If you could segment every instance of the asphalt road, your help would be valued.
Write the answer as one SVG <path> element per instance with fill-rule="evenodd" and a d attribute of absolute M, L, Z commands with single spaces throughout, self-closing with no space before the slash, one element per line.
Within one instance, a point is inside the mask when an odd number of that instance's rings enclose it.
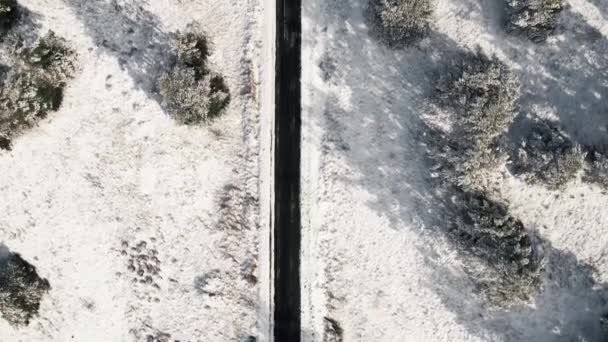
<path fill-rule="evenodd" d="M 274 334 L 276 342 L 299 342 L 301 326 L 300 319 L 301 306 L 300 301 L 300 259 L 301 237 L 300 188 L 300 148 L 301 126 L 301 95 L 300 91 L 301 67 L 301 0 L 277 0 L 276 85 L 275 168 L 274 274 L 275 284 Z"/>

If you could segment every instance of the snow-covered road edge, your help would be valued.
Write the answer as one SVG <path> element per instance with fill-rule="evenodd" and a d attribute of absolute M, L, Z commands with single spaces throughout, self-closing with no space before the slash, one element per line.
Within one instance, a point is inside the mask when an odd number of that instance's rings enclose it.
<path fill-rule="evenodd" d="M 312 342 L 322 338 L 323 326 L 323 318 L 326 314 L 326 297 L 322 286 L 326 265 L 323 261 L 318 250 L 321 246 L 322 238 L 318 233 L 321 219 L 320 215 L 315 215 L 314 210 L 317 202 L 324 190 L 320 182 L 321 154 L 323 128 L 319 126 L 317 119 L 323 116 L 325 98 L 318 98 L 320 94 L 326 95 L 318 70 L 318 66 L 324 46 L 324 42 L 318 40 L 319 28 L 316 23 L 310 20 L 316 11 L 314 3 L 304 1 L 302 11 L 302 135 L 301 150 L 302 156 L 301 179 L 302 250 L 301 257 L 302 300 L 302 333 L 301 338 L 303 342 Z"/>
<path fill-rule="evenodd" d="M 258 310 L 259 341 L 272 341 L 273 321 L 273 288 L 272 263 L 273 247 L 272 238 L 274 215 L 274 197 L 273 193 L 274 185 L 274 137 L 275 75 L 275 51 L 276 23 L 275 19 L 276 5 L 274 1 L 266 1 L 261 4 L 261 12 L 256 17 L 261 28 L 260 32 L 262 36 L 258 38 L 257 42 L 260 46 L 257 50 L 260 55 L 256 60 L 263 64 L 257 67 L 257 76 L 261 85 L 258 89 L 256 96 L 260 99 L 258 107 L 260 114 L 260 177 L 259 181 L 260 203 L 260 226 L 259 281 L 260 306 Z"/>

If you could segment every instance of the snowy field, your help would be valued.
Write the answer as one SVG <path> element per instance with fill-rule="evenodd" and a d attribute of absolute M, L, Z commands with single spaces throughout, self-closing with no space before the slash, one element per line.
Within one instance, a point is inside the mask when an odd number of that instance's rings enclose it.
<path fill-rule="evenodd" d="M 486 55 L 494 54 L 519 75 L 522 86 L 519 110 L 558 122 L 577 143 L 605 145 L 608 122 L 608 2 L 601 0 L 568 0 L 555 34 L 539 45 L 503 32 L 498 2 L 478 0 L 436 0 L 430 36 L 412 48 L 391 49 L 375 39 L 366 15 L 367 0 L 304 1 L 303 16 L 303 138 L 302 142 L 303 230 L 303 335 L 306 341 L 333 341 L 331 330 L 343 330 L 343 341 L 385 342 L 390 341 L 491 341 L 536 342 L 605 341 L 608 332 L 602 330 L 601 321 L 607 310 L 608 288 L 603 284 L 608 280 L 606 195 L 599 187 L 581 182 L 580 175 L 562 191 L 550 191 L 543 187 L 529 185 L 511 175 L 504 166 L 497 176 L 497 188 L 513 215 L 522 221 L 528 230 L 537 232 L 545 256 L 541 290 L 532 300 L 505 307 L 489 306 L 478 294 L 450 237 L 433 225 L 437 205 L 427 180 L 431 171 L 425 167 L 423 152 L 418 140 L 420 117 L 431 110 L 430 99 L 433 79 L 454 53 L 479 46 Z"/>
<path fill-rule="evenodd" d="M 269 74 L 263 67 L 272 48 L 265 45 L 264 36 L 271 32 L 265 19 L 267 9 L 261 0 L 184 0 L 123 0 L 67 1 L 23 0 L 18 3 L 30 11 L 40 36 L 51 29 L 77 50 L 79 71 L 68 84 L 62 106 L 32 130 L 14 140 L 12 151 L 0 150 L 0 241 L 11 253 L 17 253 L 37 268 L 38 275 L 49 280 L 51 289 L 41 302 L 40 313 L 27 327 L 14 327 L 0 319 L 0 342 L 67 341 L 245 341 L 264 340 L 268 313 L 267 252 L 268 218 L 259 212 L 268 212 L 270 131 L 259 127 L 270 127 L 269 92 L 262 85 Z M 209 35 L 212 43 L 211 62 L 228 84 L 232 99 L 226 115 L 207 126 L 180 126 L 163 111 L 154 87 L 170 51 L 171 34 L 196 20 Z"/>

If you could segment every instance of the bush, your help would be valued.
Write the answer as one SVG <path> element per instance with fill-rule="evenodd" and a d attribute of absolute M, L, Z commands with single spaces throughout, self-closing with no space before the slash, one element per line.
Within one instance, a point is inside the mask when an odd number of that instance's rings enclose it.
<path fill-rule="evenodd" d="M 189 125 L 207 122 L 222 115 L 229 104 L 230 100 L 229 90 L 222 76 L 210 70 L 207 59 L 210 53 L 209 43 L 204 34 L 194 26 L 190 25 L 185 33 L 178 33 L 175 44 L 176 48 L 176 60 L 171 70 L 160 77 L 159 82 L 160 93 L 163 98 L 163 105 L 171 116 L 180 123 Z"/>
<path fill-rule="evenodd" d="M 214 74 L 208 74 L 202 77 L 202 79 L 197 79 L 194 69 L 186 68 L 177 67 L 170 72 L 161 76 L 159 83 L 161 95 L 164 97 L 164 104 L 173 118 L 183 124 L 190 125 L 208 121 L 220 116 L 229 103 L 230 97 L 228 90 L 221 76 Z"/>
<path fill-rule="evenodd" d="M 17 57 L 23 60 L 23 63 L 17 63 L 11 68 L 4 66 L 0 66 L 0 137 L 1 147 L 6 149 L 10 148 L 10 140 L 21 133 L 25 129 L 35 126 L 36 122 L 46 117 L 49 112 L 55 111 L 60 107 L 63 97 L 63 92 L 67 79 L 74 77 L 76 52 L 69 48 L 64 40 L 55 36 L 53 32 L 49 32 L 46 36 L 42 38 L 31 48 L 24 48 L 19 52 Z"/>
<path fill-rule="evenodd" d="M 507 30 L 514 33 L 524 35 L 534 42 L 543 42 L 554 31 L 557 25 L 559 16 L 563 8 L 562 0 L 507 0 Z"/>
<path fill-rule="evenodd" d="M 477 172 L 496 164 L 502 154 L 497 143 L 497 138 L 505 132 L 513 121 L 516 114 L 516 103 L 519 93 L 519 81 L 506 65 L 494 57 L 489 58 L 479 51 L 475 53 L 466 53 L 455 59 L 449 67 L 441 73 L 435 85 L 434 102 L 446 112 L 449 129 L 437 128 L 441 132 L 437 136 L 445 142 L 440 145 L 445 157 L 444 169 L 449 170 L 445 177 L 455 177 L 457 183 L 464 184 Z"/>
<path fill-rule="evenodd" d="M 569 181 L 574 178 L 583 165 L 584 156 L 579 145 L 574 144 L 566 134 L 550 122 L 536 119 L 529 130 L 510 151 L 510 169 L 515 176 L 522 176 L 528 182 L 533 184 L 538 183 L 544 184 L 550 189 L 560 189 Z"/>
<path fill-rule="evenodd" d="M 456 186 L 469 191 L 486 191 L 491 190 L 492 180 L 492 172 L 500 163 L 503 159 L 503 153 L 500 147 L 496 144 L 489 146 L 487 151 L 480 151 L 469 149 L 460 144 L 457 138 L 438 129 L 434 128 L 430 128 L 424 133 L 423 144 L 425 149 L 425 154 L 431 172 L 430 175 L 435 186 L 443 188 L 452 186 Z"/>
<path fill-rule="evenodd" d="M 488 57 L 479 50 L 475 53 L 466 53 L 454 60 L 447 70 L 441 74 L 435 86 L 435 97 L 439 106 L 449 109 L 453 112 L 454 135 L 464 138 L 467 144 L 475 144 L 479 138 L 484 145 L 486 145 L 508 129 L 516 114 L 516 101 L 519 95 L 519 83 L 517 79 L 507 66 L 495 57 Z"/>
<path fill-rule="evenodd" d="M 0 312 L 3 318 L 7 320 L 11 325 L 15 326 L 28 325 L 31 319 L 38 314 L 41 300 L 44 294 L 48 292 L 50 288 L 49 282 L 45 279 L 39 277 L 34 266 L 25 261 L 19 254 L 9 253 L 6 247 L 0 246 L 0 279 Z"/>
<path fill-rule="evenodd" d="M 18 19 L 19 15 L 18 9 L 18 5 L 16 0 L 0 0 L 0 37 L 2 37 L 8 30 L 12 28 Z"/>
<path fill-rule="evenodd" d="M 501 305 L 518 300 L 526 300 L 539 289 L 541 283 L 540 278 L 542 257 L 533 246 L 533 239 L 520 221 L 510 215 L 506 206 L 490 199 L 484 193 L 474 192 L 468 192 L 455 189 L 450 205 L 455 216 L 451 219 L 450 233 L 466 252 L 479 259 L 485 267 L 483 269 L 467 268 L 468 272 L 474 274 L 474 279 L 480 280 L 479 287 L 492 303 Z"/>
<path fill-rule="evenodd" d="M 47 80 L 56 84 L 63 84 L 68 79 L 74 76 L 76 69 L 76 53 L 67 44 L 66 40 L 56 36 L 54 32 L 49 31 L 46 36 L 40 39 L 34 47 L 25 49 L 21 52 L 22 58 L 27 65 L 32 69 L 44 74 L 44 76 Z"/>
<path fill-rule="evenodd" d="M 175 42 L 177 53 L 177 64 L 187 67 L 192 68 L 196 71 L 199 78 L 209 72 L 207 64 L 207 60 L 210 55 L 210 46 L 204 34 L 192 30 L 195 30 L 194 26 L 190 26 L 188 31 L 178 35 Z"/>
<path fill-rule="evenodd" d="M 588 151 L 586 161 L 585 170 L 583 178 L 583 181 L 596 184 L 600 186 L 604 189 L 608 189 L 608 160 L 607 153 L 601 150 L 593 148 L 587 148 Z"/>
<path fill-rule="evenodd" d="M 406 46 L 417 42 L 422 39 L 428 34 L 430 27 L 430 21 L 433 11 L 433 7 L 432 0 L 371 0 L 368 9 L 373 26 L 375 26 L 383 40 L 390 46 Z"/>

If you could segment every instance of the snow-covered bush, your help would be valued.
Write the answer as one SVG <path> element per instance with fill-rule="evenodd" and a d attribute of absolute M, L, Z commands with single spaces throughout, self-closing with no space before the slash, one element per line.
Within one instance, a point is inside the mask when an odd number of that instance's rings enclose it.
<path fill-rule="evenodd" d="M 68 79 L 72 77 L 75 71 L 75 63 L 76 55 L 74 51 L 68 47 L 66 41 L 49 32 L 46 36 L 42 38 L 31 48 L 25 48 L 17 55 L 15 63 L 10 67 L 4 66 L 0 67 L 0 139 L 4 148 L 10 147 L 10 140 L 21 133 L 25 129 L 33 127 L 37 121 L 46 117 L 49 112 L 57 110 L 61 104 L 63 97 L 63 90 Z"/>
<path fill-rule="evenodd" d="M 531 41 L 538 42 L 544 41 L 555 29 L 557 25 L 559 16 L 563 8 L 563 0 L 507 0 L 507 30 L 519 34 L 527 36 Z"/>
<path fill-rule="evenodd" d="M 581 147 L 572 142 L 568 136 L 553 124 L 547 121 L 535 119 L 529 130 L 510 151 L 510 169 L 514 175 L 521 176 L 530 183 L 541 183 L 552 189 L 558 189 L 574 178 L 583 165 L 584 157 Z"/>
<path fill-rule="evenodd" d="M 39 277 L 34 266 L 25 261 L 19 254 L 10 253 L 7 248 L 0 245 L 0 315 L 13 326 L 28 325 L 31 319 L 37 315 L 43 295 L 49 291 L 50 285 L 47 280 Z"/>
<path fill-rule="evenodd" d="M 368 9 L 370 18 L 374 27 L 379 31 L 378 33 L 387 44 L 391 46 L 401 46 L 413 44 L 426 36 L 430 28 L 430 22 L 433 11 L 433 0 L 370 0 Z"/>
<path fill-rule="evenodd" d="M 459 58 L 454 59 L 449 67 L 441 73 L 435 87 L 435 94 L 438 104 L 452 112 L 453 133 L 463 138 L 467 144 L 476 144 L 477 140 L 481 139 L 480 143 L 485 144 L 492 141 L 499 135 L 506 131 L 514 119 L 516 112 L 516 101 L 519 95 L 519 83 L 514 73 L 503 63 L 495 57 L 489 58 L 479 50 L 475 53 L 465 53 Z"/>
<path fill-rule="evenodd" d="M 228 104 L 230 97 L 227 87 L 220 75 L 214 74 L 207 74 L 198 80 L 194 68 L 175 67 L 172 71 L 162 76 L 159 85 L 161 94 L 164 99 L 164 104 L 170 114 L 174 119 L 183 124 L 195 124 L 208 121 L 221 115 Z"/>
<path fill-rule="evenodd" d="M 519 95 L 519 83 L 514 73 L 503 63 L 495 57 L 489 58 L 479 50 L 475 53 L 465 53 L 452 61 L 448 68 L 442 71 L 435 85 L 434 102 L 445 112 L 448 129 L 441 132 L 444 142 L 440 147 L 444 152 L 444 170 L 451 170 L 445 177 L 455 177 L 455 181 L 460 184 L 467 183 L 466 178 L 494 164 L 503 157 L 496 143 L 499 136 L 506 132 L 516 116 L 516 102 Z"/>
<path fill-rule="evenodd" d="M 66 40 L 56 36 L 54 32 L 50 31 L 35 44 L 32 48 L 26 48 L 21 52 L 23 60 L 29 67 L 38 72 L 43 74 L 46 79 L 56 84 L 62 84 L 68 79 L 74 76 L 76 69 L 76 54 L 74 50 L 69 47 Z"/>
<path fill-rule="evenodd" d="M 541 262 L 542 257 L 533 246 L 534 242 L 532 237 L 521 222 L 510 215 L 506 206 L 490 199 L 483 193 L 455 190 L 450 204 L 453 210 L 454 216 L 451 221 L 450 232 L 463 248 L 465 252 L 471 254 L 480 260 L 483 267 L 476 269 L 472 266 L 467 269 L 490 301 L 495 304 L 501 305 L 510 303 L 516 300 L 526 300 L 537 291 L 540 285 Z"/>
<path fill-rule="evenodd" d="M 608 154 L 605 152 L 598 149 L 593 148 L 589 148 L 588 151 L 586 160 L 587 162 L 585 166 L 585 172 L 583 177 L 583 181 L 596 184 L 600 186 L 605 189 L 608 189 Z"/>
<path fill-rule="evenodd" d="M 159 84 L 160 93 L 163 98 L 163 105 L 171 116 L 180 123 L 189 125 L 206 122 L 218 117 L 224 112 L 230 101 L 229 90 L 222 76 L 210 70 L 207 59 L 210 52 L 208 40 L 204 34 L 194 25 L 190 25 L 185 33 L 178 33 L 175 44 L 177 53 L 176 60 L 171 70 L 160 77 Z"/>
<path fill-rule="evenodd" d="M 18 5 L 16 0 L 0 0 L 0 38 L 8 30 L 13 26 L 18 19 Z"/>
<path fill-rule="evenodd" d="M 177 54 L 177 63 L 184 66 L 195 69 L 198 78 L 209 72 L 207 64 L 207 60 L 210 55 L 210 47 L 206 36 L 198 31 L 193 30 L 197 30 L 194 26 L 190 26 L 187 31 L 182 34 L 178 34 L 175 42 Z"/>

